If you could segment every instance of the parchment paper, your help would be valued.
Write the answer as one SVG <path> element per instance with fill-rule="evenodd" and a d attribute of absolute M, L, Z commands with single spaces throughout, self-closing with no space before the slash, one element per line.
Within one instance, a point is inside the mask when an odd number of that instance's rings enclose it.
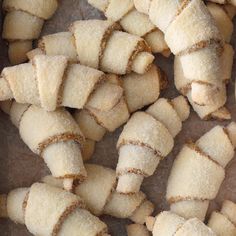
<path fill-rule="evenodd" d="M 0 115 L 0 193 L 6 193 L 14 188 L 28 186 L 37 181 L 43 176 L 49 173 L 47 168 L 41 159 L 32 153 L 21 140 L 17 130 L 11 123 L 6 115 L 1 112 Z M 147 195 L 150 200 L 154 202 L 156 207 L 155 214 L 162 210 L 168 209 L 165 199 L 166 184 L 173 161 L 186 140 L 190 138 L 195 140 L 217 124 L 226 124 L 230 122 L 205 121 L 201 121 L 195 113 L 191 110 L 191 115 L 187 122 L 184 123 L 182 132 L 175 138 L 175 147 L 169 156 L 161 162 L 154 175 L 145 179 L 142 189 Z M 71 22 L 75 20 L 82 19 L 102 18 L 102 14 L 87 4 L 86 0 L 60 0 L 60 6 L 54 17 L 45 24 L 42 34 L 48 34 L 62 31 L 66 31 Z M 122 127 L 114 133 L 107 134 L 103 140 L 97 144 L 95 153 L 91 162 L 100 164 L 109 167 L 115 168 L 118 157 L 115 146 Z M 216 199 L 211 204 L 209 213 L 214 209 L 219 209 L 223 200 L 228 199 L 236 201 L 236 157 L 227 167 L 226 177 L 224 182 Z M 158 55 L 155 62 L 167 73 L 170 84 L 167 90 L 162 93 L 161 96 L 171 98 L 178 94 L 173 84 L 173 57 L 167 59 Z M 4 220 L 0 219 L 0 236 L 26 236 L 30 235 L 24 226 L 15 224 L 8 220 Z M 115 236 L 125 236 L 125 224 L 130 223 L 128 220 L 121 220 L 105 216 L 101 217 L 109 226 L 110 233 Z M 236 121 L 236 105 L 234 95 L 234 79 L 229 82 L 228 91 L 228 101 L 227 106 L 230 110 L 234 121 Z M 7 48 L 5 43 L 1 38 L 0 43 L 0 69 L 8 65 L 7 56 Z M 235 78 L 235 71 L 236 65 L 234 66 L 233 78 Z M 3 15 L 1 15 L 0 20 L 2 26 Z M 232 42 L 235 49 L 236 40 Z M 234 33 L 233 39 L 236 38 Z"/>

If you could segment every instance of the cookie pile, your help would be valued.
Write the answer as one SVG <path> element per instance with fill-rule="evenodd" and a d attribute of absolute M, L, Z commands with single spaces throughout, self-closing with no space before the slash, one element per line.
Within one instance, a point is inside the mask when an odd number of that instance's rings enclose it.
<path fill-rule="evenodd" d="M 166 200 L 170 207 L 170 211 L 164 211 L 153 217 L 155 206 L 141 189 L 144 179 L 153 175 L 161 161 L 171 153 L 175 144 L 175 137 L 181 132 L 183 122 L 190 117 L 190 104 L 201 120 L 231 120 L 231 115 L 225 104 L 227 99 L 226 87 L 231 78 L 234 54 L 234 50 L 230 42 L 233 31 L 233 18 L 236 13 L 236 2 L 232 0 L 225 1 L 215 0 L 208 1 L 194 0 L 88 0 L 89 4 L 103 12 L 106 19 L 79 20 L 72 22 L 67 31 L 46 35 L 39 39 L 44 21 L 51 18 L 60 4 L 55 0 L 4 0 L 2 6 L 5 13 L 2 36 L 8 43 L 9 62 L 14 65 L 3 69 L 0 76 L 0 93 L 1 109 L 8 114 L 12 122 L 18 129 L 21 138 L 33 153 L 43 158 L 51 173 L 29 187 L 18 188 L 0 196 L 0 216 L 25 225 L 31 234 L 41 236 L 110 236 L 108 227 L 99 217 L 104 214 L 123 219 L 129 219 L 134 223 L 126 226 L 128 236 L 148 236 L 151 232 L 153 236 L 190 236 L 236 236 L 236 204 L 225 199 L 220 212 L 213 212 L 207 225 L 205 221 L 210 202 L 216 198 L 226 174 L 226 166 L 234 158 L 236 143 L 236 123 L 232 121 L 226 126 L 215 126 L 196 141 L 187 141 L 176 157 L 167 183 Z M 95 164 L 83 164 L 93 156 L 96 143 L 102 140 L 106 132 L 112 132 L 124 125 L 117 141 L 118 162 L 115 170 Z M 169 85 L 164 71 L 154 64 L 155 52 L 167 57 L 174 54 L 174 84 L 180 95 L 174 98 L 160 98 L 160 93 Z M 33 48 L 33 39 L 37 46 Z"/>

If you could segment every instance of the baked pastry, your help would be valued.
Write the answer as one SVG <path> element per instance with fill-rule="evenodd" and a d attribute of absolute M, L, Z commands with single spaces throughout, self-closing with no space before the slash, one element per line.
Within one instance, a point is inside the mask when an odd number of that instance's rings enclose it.
<path fill-rule="evenodd" d="M 151 215 L 154 209 L 153 204 L 148 200 L 143 192 L 139 192 L 135 194 L 131 195 L 126 195 L 120 194 L 115 191 L 115 187 L 117 182 L 116 178 L 116 174 L 114 170 L 97 165 L 93 164 L 86 164 L 85 166 L 87 173 L 87 179 L 82 183 L 74 187 L 74 192 L 82 198 L 85 202 L 89 210 L 94 214 L 98 216 L 104 214 L 110 215 L 114 217 L 121 218 L 129 218 L 134 222 L 138 224 L 144 224 L 146 217 Z M 41 180 L 45 183 L 59 187 L 63 187 L 63 181 L 50 176 L 46 176 Z"/>
<path fill-rule="evenodd" d="M 117 148 L 119 151 L 119 159 L 116 170 L 118 178 L 117 191 L 124 194 L 134 193 L 138 192 L 142 183 L 144 178 L 152 175 L 156 169 L 160 161 L 170 153 L 174 145 L 174 137 L 182 130 L 182 122 L 188 118 L 190 112 L 188 103 L 182 95 L 176 98 L 171 100 L 160 98 L 144 112 L 138 112 L 134 113 L 124 128 L 120 136 L 117 144 Z"/>
<path fill-rule="evenodd" d="M 83 65 L 95 68 L 109 73 L 120 74 L 120 75 L 130 73 L 131 71 L 141 74 L 145 73 L 150 67 L 155 57 L 150 53 L 150 49 L 147 43 L 141 37 L 123 32 L 119 30 L 120 28 L 118 24 L 108 20 L 85 20 L 83 21 L 77 21 L 73 23 L 70 28 L 70 32 L 62 32 L 42 37 L 39 43 L 39 47 L 46 55 L 65 55 L 72 61 L 78 61 Z M 90 44 L 88 47 L 88 40 Z"/>
<path fill-rule="evenodd" d="M 86 139 L 87 149 L 83 156 L 88 160 L 91 156 L 94 149 L 95 143 L 101 140 L 107 131 L 112 132 L 127 121 L 129 117 L 129 113 L 132 113 L 137 110 L 156 101 L 160 94 L 160 89 L 162 89 L 165 84 L 165 77 L 158 67 L 153 65 L 150 70 L 146 74 L 141 75 L 134 73 L 129 74 L 124 76 L 120 78 L 114 75 L 108 75 L 108 81 L 109 81 L 123 87 L 124 91 L 124 97 L 120 101 L 111 111 L 105 112 L 100 112 L 96 109 L 89 108 L 89 109 L 86 108 L 80 111 L 79 110 L 75 111 L 74 116 L 75 119 L 78 123 Z"/>
<path fill-rule="evenodd" d="M 196 104 L 196 112 L 203 118 L 202 113 L 210 109 L 221 114 L 227 110 L 223 108 L 226 101 L 226 91 L 225 84 L 221 75 L 221 57 L 223 49 L 224 41 L 215 21 L 202 0 L 198 0 L 186 1 L 182 0 L 178 1 L 166 0 L 148 0 L 144 1 L 140 0 L 134 0 L 135 7 L 139 11 L 148 14 L 150 19 L 158 28 L 164 32 L 167 44 L 172 52 L 178 57 L 177 60 L 179 71 L 175 70 L 175 73 L 179 73 L 178 84 L 178 89 L 185 95 L 186 95 L 192 104 Z M 230 113 L 227 111 L 227 119 Z"/>
<path fill-rule="evenodd" d="M 147 228 L 151 231 L 153 236 L 190 236 L 188 235 L 195 236 L 215 236 L 218 235 L 214 232 L 202 222 L 199 219 L 195 218 L 189 219 L 187 220 L 182 217 L 179 216 L 174 213 L 168 211 L 164 211 L 155 217 L 148 217 L 146 221 Z"/>
<path fill-rule="evenodd" d="M 225 167 L 234 156 L 234 150 L 236 146 L 236 123 L 233 122 L 226 127 L 217 126 L 212 129 L 195 142 L 196 143 L 191 142 L 185 145 L 177 156 L 175 160 L 168 180 L 166 197 L 168 202 L 169 202 L 171 211 L 187 219 L 196 217 L 203 221 L 205 217 L 208 208 L 209 202 L 215 198 L 224 179 L 225 175 Z"/>
<path fill-rule="evenodd" d="M 109 1 L 105 0 L 106 1 L 94 0 L 87 0 L 91 5 L 96 8 L 103 12 L 106 18 L 119 23 L 123 30 L 129 33 L 142 37 L 148 44 L 150 46 L 153 53 L 162 53 L 163 55 L 168 57 L 170 55 L 170 51 L 165 41 L 163 32 L 162 32 L 149 20 L 148 16 L 144 14 L 139 12 L 135 9 L 134 4 L 132 0 L 119 2 L 118 0 Z"/>
<path fill-rule="evenodd" d="M 106 224 L 101 221 L 87 210 L 83 200 L 78 196 L 59 188 L 40 183 L 35 183 L 29 188 L 20 188 L 13 190 L 7 195 L 1 195 L 0 198 L 1 208 L 0 217 L 8 217 L 16 223 L 25 224 L 28 230 L 34 235 L 50 236 L 57 235 L 91 236 L 108 236 Z"/>
<path fill-rule="evenodd" d="M 47 20 L 52 17 L 56 10 L 58 6 L 57 0 L 3 0 L 2 7 L 6 14 L 3 25 L 2 37 L 8 41 L 9 45 L 8 53 L 9 59 L 11 64 L 19 64 L 27 60 L 26 53 L 32 49 L 32 40 L 39 38 L 43 25 L 45 20 Z"/>
<path fill-rule="evenodd" d="M 83 164 L 81 149 L 84 139 L 83 135 L 78 125 L 70 114 L 64 109 L 59 109 L 53 112 L 48 112 L 40 108 L 33 105 L 23 104 L 19 104 L 14 101 L 9 101 L 4 106 L 5 111 L 9 112 L 10 118 L 13 123 L 19 130 L 20 135 L 25 144 L 36 154 L 42 157 L 50 170 L 53 176 L 59 178 L 63 179 L 64 187 L 66 189 L 71 190 L 74 180 L 83 181 L 86 177 L 86 171 Z"/>
<path fill-rule="evenodd" d="M 223 235 L 232 236 L 236 235 L 236 205 L 234 202 L 227 200 L 226 199 L 223 203 L 222 207 L 220 212 L 215 211 L 212 213 L 210 218 L 208 222 L 208 226 L 219 236 L 225 236 Z"/>
<path fill-rule="evenodd" d="M 228 5 L 220 5 L 212 3 L 208 3 L 207 6 L 208 9 L 214 18 L 219 29 L 223 36 L 225 43 L 223 48 L 223 52 L 220 58 L 221 60 L 221 77 L 226 84 L 231 78 L 233 62 L 234 52 L 233 47 L 229 44 L 232 34 L 233 30 L 233 26 L 232 19 L 235 15 L 236 11 L 235 7 Z M 231 119 L 231 115 L 228 110 L 224 106 L 226 98 L 225 91 L 223 88 L 220 91 L 221 96 L 219 96 L 220 99 L 214 104 L 202 106 L 194 103 L 189 92 L 184 88 L 187 87 L 188 82 L 184 75 L 180 59 L 178 56 L 176 56 L 174 65 L 175 75 L 175 84 L 177 88 L 182 94 L 187 95 L 191 104 L 193 108 L 198 114 L 202 119 L 207 119 L 214 118 L 218 119 L 223 120 Z"/>
<path fill-rule="evenodd" d="M 108 82 L 106 75 L 102 72 L 92 68 L 78 64 L 69 64 L 68 59 L 64 56 L 35 55 L 31 62 L 11 67 L 4 68 L 2 72 L 2 77 L 0 80 L 0 100 L 14 99 L 19 103 L 26 103 L 39 106 L 48 111 L 53 111 L 57 109 L 57 107 L 62 106 L 79 109 L 86 107 L 95 109 L 101 111 L 108 111 L 114 108 L 121 99 L 123 95 L 123 89 L 118 85 Z"/>

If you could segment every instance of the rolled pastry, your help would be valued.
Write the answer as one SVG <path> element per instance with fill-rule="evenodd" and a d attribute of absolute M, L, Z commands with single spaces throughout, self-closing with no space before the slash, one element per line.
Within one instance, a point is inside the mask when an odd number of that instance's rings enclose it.
<path fill-rule="evenodd" d="M 212 3 L 208 3 L 207 6 L 208 9 L 214 18 L 218 27 L 222 33 L 225 43 L 223 48 L 223 52 L 220 58 L 221 62 L 221 76 L 225 84 L 231 79 L 233 62 L 234 53 L 234 49 L 229 43 L 232 35 L 233 27 L 232 19 L 235 14 L 235 10 L 233 6 L 221 6 L 217 4 Z M 228 110 L 224 106 L 226 99 L 225 89 L 224 83 L 222 87 L 219 91 L 218 101 L 214 105 L 210 105 L 200 106 L 194 103 L 191 98 L 191 97 L 188 91 L 187 95 L 189 98 L 190 103 L 192 104 L 193 108 L 198 114 L 201 118 L 206 120 L 212 118 L 223 120 L 231 119 L 231 115 Z M 178 90 L 185 94 L 184 87 L 186 87 L 188 82 L 184 76 L 182 72 L 183 71 L 178 57 L 175 57 L 175 83 Z"/>
<path fill-rule="evenodd" d="M 220 58 L 221 62 L 221 76 L 225 84 L 230 80 L 232 73 L 233 60 L 234 52 L 233 47 L 228 43 L 230 40 L 232 35 L 233 27 L 232 19 L 235 14 L 235 10 L 233 6 L 222 6 L 208 2 L 207 7 L 214 18 L 219 29 L 224 37 L 225 43 L 223 48 L 223 52 Z M 192 100 L 190 92 L 186 88 L 190 86 L 188 79 L 185 77 L 181 63 L 180 58 L 176 55 L 174 64 L 175 76 L 175 84 L 177 88 L 182 94 L 187 96 L 193 108 L 198 114 L 201 118 L 206 120 L 212 118 L 223 120 L 231 119 L 231 115 L 228 110 L 224 106 L 226 100 L 225 85 L 223 84 L 219 91 L 218 96 L 218 100 L 214 104 L 210 105 L 201 106 L 197 104 Z"/>
<path fill-rule="evenodd" d="M 227 200 L 226 199 L 223 203 L 222 207 L 220 212 L 216 212 L 216 211 L 212 213 L 209 221 L 208 222 L 208 226 L 219 236 L 226 236 L 224 235 L 231 236 L 235 236 L 236 234 L 236 204 L 231 201 Z"/>
<path fill-rule="evenodd" d="M 208 227 L 202 222 L 199 219 L 195 218 L 189 219 L 187 220 L 179 216 L 174 213 L 168 211 L 164 211 L 155 217 L 148 217 L 146 221 L 146 224 L 149 231 L 151 231 L 153 236 L 207 236 L 215 236 L 218 234 L 216 234 Z"/>
<path fill-rule="evenodd" d="M 233 30 L 233 23 L 232 21 L 236 13 L 236 8 L 233 6 L 228 4 L 226 5 L 220 5 L 212 3 L 208 3 L 207 6 L 208 9 L 214 18 L 219 29 L 223 36 L 225 43 L 223 50 L 223 55 L 222 53 L 221 57 L 222 77 L 224 81 L 228 82 L 231 79 L 233 62 L 234 52 L 234 51 L 233 47 L 229 44 L 232 36 Z"/>
<path fill-rule="evenodd" d="M 169 100 L 162 98 L 158 100 L 145 111 L 147 112 L 137 112 L 133 115 L 124 128 L 120 136 L 117 144 L 117 148 L 119 151 L 119 159 L 116 170 L 118 178 L 117 192 L 125 194 L 134 193 L 138 192 L 142 183 L 144 178 L 152 175 L 156 169 L 161 159 L 162 159 L 168 155 L 172 149 L 174 144 L 174 137 L 182 130 L 182 122 L 188 118 L 190 112 L 188 103 L 182 95 L 172 100 Z"/>
<path fill-rule="evenodd" d="M 148 14 L 150 19 L 158 28 L 164 32 L 166 41 L 172 53 L 178 57 L 184 77 L 180 77 L 180 81 L 183 85 L 182 90 L 186 90 L 185 94 L 191 99 L 191 102 L 199 106 L 214 106 L 218 109 L 223 106 L 226 100 L 224 82 L 221 76 L 221 61 L 220 57 L 222 53 L 223 43 L 224 45 L 223 39 L 215 21 L 202 0 L 196 0 L 188 1 L 180 0 L 176 1 L 168 0 L 134 0 L 134 4 L 138 11 Z"/>
<path fill-rule="evenodd" d="M 19 104 L 14 101 L 9 104 L 8 107 L 10 118 L 13 123 L 19 130 L 20 136 L 27 146 L 36 154 L 42 157 L 50 170 L 54 177 L 64 179 L 64 188 L 70 189 L 74 179 L 82 181 L 86 178 L 86 171 L 83 164 L 81 149 L 81 145 L 84 140 L 83 134 L 82 134 L 78 125 L 67 111 L 63 109 L 59 109 L 53 112 L 48 112 L 33 105 L 23 104 Z"/>
<path fill-rule="evenodd" d="M 39 43 L 39 47 L 46 55 L 64 55 L 69 57 L 71 61 L 75 61 L 79 60 L 81 64 L 95 68 L 109 73 L 120 74 L 120 75 L 132 72 L 132 71 L 141 74 L 145 73 L 150 67 L 155 57 L 150 53 L 150 49 L 145 40 L 138 36 L 129 34 L 125 32 L 119 31 L 119 25 L 109 20 L 85 20 L 83 21 L 77 21 L 73 23 L 70 28 L 70 32 L 63 32 L 46 36 L 41 39 Z M 90 44 L 88 47 L 88 40 Z"/>
<path fill-rule="evenodd" d="M 119 23 L 124 31 L 141 37 L 150 45 L 152 53 L 161 53 L 165 56 L 169 56 L 170 52 L 168 47 L 165 41 L 163 32 L 162 32 L 149 20 L 148 16 L 142 13 L 138 12 L 135 8 L 132 0 L 124 1 L 120 2 L 119 0 L 106 1 L 94 0 L 87 0 L 91 5 L 96 8 L 103 12 L 106 18 Z"/>
<path fill-rule="evenodd" d="M 2 72 L 2 77 L 0 80 L 0 100 L 14 99 L 19 103 L 26 103 L 39 106 L 48 111 L 53 111 L 57 109 L 57 107 L 63 106 L 80 109 L 85 108 L 83 107 L 92 108 L 101 111 L 108 111 L 114 108 L 120 101 L 123 95 L 123 89 L 118 85 L 109 83 L 104 73 L 95 69 L 80 65 L 81 64 L 68 64 L 68 59 L 64 56 L 35 55 L 31 61 L 31 62 L 11 67 L 4 68 Z"/>
<path fill-rule="evenodd" d="M 6 14 L 3 25 L 3 31 L 2 35 L 9 43 L 8 55 L 11 64 L 19 64 L 27 60 L 26 53 L 32 49 L 32 40 L 39 38 L 40 34 L 45 20 L 47 20 L 52 17 L 56 10 L 58 6 L 57 0 L 4 0 L 2 7 Z"/>
<path fill-rule="evenodd" d="M 232 71 L 233 61 L 234 51 L 231 45 L 229 44 L 228 44 L 231 38 L 233 30 L 233 24 L 232 20 L 234 17 L 236 13 L 236 1 L 230 1 L 229 1 L 232 5 L 234 2 L 234 6 L 226 3 L 228 2 L 226 1 L 222 1 L 221 4 L 226 4 L 225 5 L 220 5 L 212 3 L 208 3 L 207 5 L 209 10 L 213 16 L 216 20 L 217 24 L 223 35 L 226 42 L 224 49 L 223 55 L 221 57 L 222 61 L 222 65 L 223 71 L 222 70 L 223 75 L 223 79 L 225 79 L 227 83 L 231 77 Z M 214 2 L 221 3 L 217 1 L 216 1 Z"/>
<path fill-rule="evenodd" d="M 232 36 L 233 30 L 233 23 L 232 21 L 236 13 L 236 9 L 234 6 L 227 4 L 229 5 L 220 5 L 212 3 L 207 3 L 207 7 L 211 14 L 215 20 L 218 27 L 220 31 L 223 36 L 225 42 L 222 55 L 221 56 L 221 65 L 222 69 L 221 74 L 224 81 L 227 82 L 231 79 L 233 63 L 234 51 L 233 47 L 229 44 Z"/>
<path fill-rule="evenodd" d="M 85 205 L 81 198 L 60 188 L 55 187 L 41 183 L 35 183 L 29 188 L 19 188 L 11 191 L 7 196 L 3 195 L 0 196 L 1 202 L 5 202 L 5 205 L 0 207 L 5 208 L 5 215 L 0 214 L 1 217 L 8 217 L 16 223 L 25 224 L 29 232 L 35 235 L 48 236 L 52 236 L 56 235 L 60 236 L 64 235 L 83 236 L 108 236 L 106 224 L 101 221 L 95 216 L 85 209 Z"/>
<path fill-rule="evenodd" d="M 207 4 L 208 9 L 216 21 L 217 25 L 221 32 L 224 37 L 225 43 L 223 48 L 223 52 L 220 58 L 221 62 L 221 76 L 224 82 L 226 83 L 231 79 L 233 62 L 234 52 L 233 47 L 228 43 L 231 38 L 233 27 L 232 19 L 235 14 L 235 10 L 233 6 L 222 6 L 211 3 Z M 201 118 L 206 120 L 209 119 L 214 118 L 218 119 L 223 120 L 231 119 L 231 115 L 228 110 L 224 106 L 226 99 L 225 88 L 224 83 L 219 92 L 218 101 L 214 105 L 210 105 L 200 106 L 194 103 L 189 92 L 187 92 L 184 88 L 188 86 L 188 80 L 184 76 L 182 66 L 178 57 L 175 57 L 175 82 L 176 86 L 181 93 L 187 95 L 191 104 L 193 108 L 198 114 Z"/>
<path fill-rule="evenodd" d="M 129 224 L 131 225 L 127 225 L 126 228 L 127 232 L 127 236 L 148 236 L 150 235 L 147 229 L 144 225 L 138 224 Z"/>
<path fill-rule="evenodd" d="M 175 57 L 174 66 L 175 84 L 177 88 L 183 95 L 187 96 L 188 99 L 194 110 L 198 115 L 201 119 L 205 120 L 214 119 L 223 120 L 227 120 L 231 119 L 231 115 L 227 108 L 225 107 L 224 106 L 227 98 L 226 93 L 226 88 L 225 84 L 231 77 L 231 72 L 232 66 L 231 62 L 233 62 L 232 58 L 234 53 L 233 54 L 232 46 L 228 44 L 225 44 L 223 53 L 221 57 L 223 69 L 222 72 L 224 76 L 221 78 L 224 78 L 224 83 L 222 83 L 222 86 L 218 88 L 218 92 L 217 99 L 214 104 L 208 105 L 199 105 L 195 103 L 192 99 L 190 91 L 187 90 L 185 86 L 189 86 L 189 83 L 183 73 L 183 69 L 180 60 L 178 56 Z"/>
<path fill-rule="evenodd" d="M 124 97 L 111 112 L 103 113 L 99 112 L 94 109 L 84 109 L 80 111 L 75 111 L 74 116 L 75 119 L 78 123 L 88 143 L 92 144 L 91 145 L 87 155 L 86 156 L 86 160 L 90 158 L 93 152 L 95 142 L 97 142 L 101 140 L 107 131 L 112 132 L 127 121 L 129 117 L 129 113 L 132 113 L 137 110 L 156 101 L 158 99 L 164 78 L 159 68 L 153 65 L 147 73 L 141 75 L 134 73 L 129 74 L 124 76 L 120 79 L 114 75 L 109 75 L 108 80 L 112 83 L 118 84 L 123 87 L 124 91 Z M 127 106 L 129 111 L 127 113 Z"/>
<path fill-rule="evenodd" d="M 234 11 L 234 15 L 230 14 L 227 10 L 229 7 L 229 5 L 227 9 L 225 6 L 223 6 L 213 3 L 209 3 L 211 2 L 207 3 L 207 7 L 211 14 L 215 20 L 218 27 L 222 35 L 224 40 L 226 43 L 230 43 L 233 31 L 233 24 L 232 19 L 235 14 L 235 9 Z M 232 10 L 236 7 L 231 6 Z"/>
<path fill-rule="evenodd" d="M 75 187 L 74 192 L 82 198 L 85 202 L 89 210 L 94 214 L 98 216 L 104 214 L 119 218 L 129 218 L 134 222 L 138 224 L 144 224 L 146 217 L 151 215 L 154 209 L 153 204 L 147 200 L 145 195 L 143 192 L 139 192 L 133 195 L 126 195 L 120 194 L 115 191 L 116 181 L 116 174 L 114 170 L 97 165 L 91 164 L 87 164 L 85 165 L 88 177 L 84 182 Z M 54 178 L 51 176 L 47 176 L 43 178 L 43 182 L 52 185 L 59 187 L 62 187 L 62 181 Z"/>
<path fill-rule="evenodd" d="M 129 117 L 129 113 L 127 105 L 124 99 L 123 88 L 117 76 L 113 75 L 106 75 L 102 72 L 92 68 L 78 64 L 69 64 L 65 56 L 49 56 L 40 54 L 38 51 L 32 51 L 30 56 L 31 62 L 13 67 L 5 68 L 2 73 L 2 77 L 0 80 L 0 100 L 5 100 L 13 98 L 20 103 L 28 103 L 43 107 L 45 110 L 52 111 L 61 106 L 67 106 L 73 108 L 84 109 L 81 115 L 83 122 L 78 122 L 82 127 L 83 131 L 87 134 L 87 130 L 91 129 L 90 125 L 92 125 L 90 121 L 96 120 L 93 125 L 95 136 L 98 129 L 102 132 L 106 130 L 112 131 L 127 121 Z M 159 96 L 159 74 L 158 70 L 153 69 L 146 74 L 138 76 L 135 80 L 141 86 L 146 80 L 145 86 L 147 89 L 152 87 L 148 95 L 144 95 L 139 98 L 140 103 L 145 104 L 154 100 Z M 86 139 L 82 150 L 84 159 L 89 159 L 93 152 L 96 139 L 95 140 L 86 135 Z M 136 99 L 133 106 L 140 106 L 143 104 L 138 104 Z M 136 85 L 132 94 L 137 91 L 138 86 Z M 83 113 L 89 114 L 89 116 L 83 115 Z M 83 128 L 89 125 L 88 129 Z M 131 81 L 129 84 L 132 85 Z"/>
<path fill-rule="evenodd" d="M 236 123 L 233 122 L 226 127 L 217 126 L 212 129 L 195 142 L 186 144 L 182 149 L 175 160 L 168 180 L 166 197 L 172 211 L 187 219 L 196 217 L 203 221 L 205 217 L 208 208 L 209 202 L 215 198 L 224 179 L 225 175 L 225 167 L 234 156 L 234 151 L 236 144 Z"/>

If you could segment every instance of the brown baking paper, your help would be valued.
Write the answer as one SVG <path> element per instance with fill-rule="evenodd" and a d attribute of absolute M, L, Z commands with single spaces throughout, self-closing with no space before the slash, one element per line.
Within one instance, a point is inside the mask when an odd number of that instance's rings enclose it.
<path fill-rule="evenodd" d="M 6 193 L 12 189 L 18 187 L 29 186 L 33 183 L 40 180 L 40 178 L 49 173 L 47 168 L 42 160 L 31 152 L 21 140 L 17 130 L 11 123 L 6 115 L 1 112 L 0 115 L 0 193 Z M 184 123 L 182 132 L 175 138 L 175 146 L 170 155 L 161 162 L 153 176 L 145 179 L 141 189 L 147 194 L 149 199 L 155 203 L 155 213 L 168 209 L 165 199 L 166 184 L 171 167 L 174 159 L 187 139 L 191 139 L 195 140 L 216 125 L 220 124 L 224 125 L 230 122 L 205 121 L 201 121 L 195 113 L 191 110 L 191 117 Z M 75 20 L 82 19 L 101 18 L 102 14 L 87 4 L 86 0 L 60 0 L 60 6 L 55 16 L 44 25 L 43 35 L 67 30 L 68 26 Z M 95 153 L 91 162 L 114 168 L 116 167 L 118 156 L 116 148 L 116 143 L 122 127 L 114 133 L 107 134 L 103 140 L 97 144 Z M 236 159 L 235 157 L 227 167 L 225 180 L 216 199 L 211 204 L 209 213 L 214 209 L 219 209 L 223 200 L 228 199 L 236 201 Z M 163 97 L 172 98 L 178 94 L 173 84 L 173 57 L 167 59 L 158 55 L 155 62 L 167 73 L 169 80 L 169 88 L 160 94 Z M 24 226 L 15 224 L 8 220 L 4 220 L 0 219 L 0 236 L 26 236 L 30 235 Z M 108 225 L 111 234 L 115 236 L 126 236 L 125 224 L 130 223 L 128 220 L 121 220 L 105 216 L 101 217 Z M 232 114 L 233 120 L 236 121 L 236 107 L 234 93 L 234 79 L 229 82 L 228 91 L 228 99 L 227 106 Z M 7 57 L 7 48 L 5 43 L 2 39 L 0 42 L 0 65 L 1 69 L 8 64 Z M 234 63 L 233 79 L 235 76 L 235 72 L 236 64 Z M 235 39 L 233 43 L 234 49 L 236 42 L 235 33 L 233 37 Z M 3 17 L 3 13 L 0 18 L 2 26 Z"/>

